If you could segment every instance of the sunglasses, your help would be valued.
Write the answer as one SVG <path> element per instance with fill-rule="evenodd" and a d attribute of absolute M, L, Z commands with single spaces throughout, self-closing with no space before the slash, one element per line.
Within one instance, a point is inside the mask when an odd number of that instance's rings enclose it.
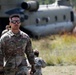
<path fill-rule="evenodd" d="M 22 21 L 18 20 L 11 20 L 11 23 L 16 24 L 18 24 Z"/>

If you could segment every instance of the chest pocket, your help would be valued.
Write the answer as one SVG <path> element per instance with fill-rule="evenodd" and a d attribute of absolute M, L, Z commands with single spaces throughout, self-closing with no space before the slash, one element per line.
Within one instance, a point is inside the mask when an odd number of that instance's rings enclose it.
<path fill-rule="evenodd" d="M 26 38 L 13 36 L 12 37 L 8 37 L 10 38 L 6 41 L 6 51 L 7 53 L 11 53 L 11 52 L 15 51 L 15 53 L 20 53 L 25 51 L 25 48 L 27 44 L 27 42 Z"/>

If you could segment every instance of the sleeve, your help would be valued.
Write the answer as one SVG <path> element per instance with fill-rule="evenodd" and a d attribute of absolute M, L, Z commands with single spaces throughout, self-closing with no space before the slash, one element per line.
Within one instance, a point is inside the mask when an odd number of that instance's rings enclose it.
<path fill-rule="evenodd" d="M 41 63 L 41 67 L 44 68 L 46 67 L 46 63 L 41 57 L 40 60 L 37 62 Z"/>
<path fill-rule="evenodd" d="M 3 48 L 2 45 L 3 47 L 3 42 L 1 38 L 0 39 L 0 72 L 2 72 L 3 68 L 3 59 L 4 57 L 3 52 Z"/>
<path fill-rule="evenodd" d="M 34 65 L 35 61 L 34 63 L 34 55 L 31 42 L 30 37 L 27 41 L 27 46 L 26 44 L 25 52 L 27 56 L 28 60 L 31 65 Z"/>

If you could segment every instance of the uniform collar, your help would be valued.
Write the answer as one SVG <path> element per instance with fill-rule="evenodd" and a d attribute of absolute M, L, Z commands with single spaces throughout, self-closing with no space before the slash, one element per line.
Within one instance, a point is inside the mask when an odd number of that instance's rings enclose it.
<path fill-rule="evenodd" d="M 13 30 L 9 30 L 10 35 L 13 36 L 20 36 L 21 35 L 21 31 L 19 30 L 20 31 L 16 34 L 11 31 Z"/>

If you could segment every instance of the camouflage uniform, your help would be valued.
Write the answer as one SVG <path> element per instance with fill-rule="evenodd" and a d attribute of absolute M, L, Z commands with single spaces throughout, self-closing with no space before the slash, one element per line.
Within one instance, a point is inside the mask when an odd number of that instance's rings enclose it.
<path fill-rule="evenodd" d="M 46 63 L 45 62 L 42 58 L 38 57 L 35 57 L 35 63 L 36 73 L 35 71 L 34 75 L 42 75 L 42 69 L 40 68 L 45 68 L 46 67 Z"/>
<path fill-rule="evenodd" d="M 34 64 L 34 54 L 31 46 L 31 42 L 29 36 L 25 33 L 21 31 L 18 32 L 20 33 L 14 34 L 10 29 L 8 32 L 1 36 L 0 41 L 0 66 L 3 66 L 3 62 L 4 64 L 3 58 L 5 58 L 5 62 L 6 62 L 4 69 L 4 75 L 25 75 L 26 74 L 27 75 L 27 71 L 28 71 L 26 59 L 25 54 L 26 52 L 26 55 L 31 65 Z"/>

